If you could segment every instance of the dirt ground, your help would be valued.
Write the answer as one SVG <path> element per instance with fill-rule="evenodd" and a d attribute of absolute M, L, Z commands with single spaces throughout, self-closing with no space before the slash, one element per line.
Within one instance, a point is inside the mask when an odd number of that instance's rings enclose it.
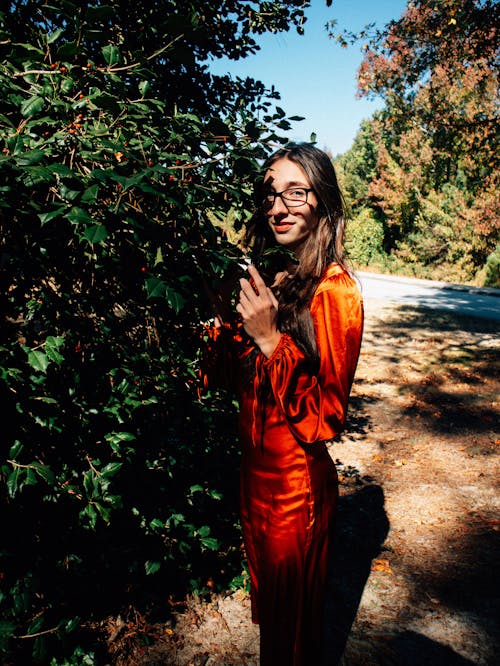
<path fill-rule="evenodd" d="M 500 664 L 498 622 L 500 615 L 498 587 L 499 537 L 499 381 L 498 364 L 500 340 L 498 323 L 446 313 L 399 306 L 368 300 L 363 348 L 353 390 L 348 425 L 342 436 L 330 446 L 339 471 L 341 500 L 332 578 L 328 587 L 326 665 L 451 666 Z M 258 666 L 258 628 L 250 623 L 249 598 L 242 590 L 225 595 L 216 595 L 207 603 L 190 598 L 173 623 L 157 628 L 157 640 L 148 647 L 138 648 L 126 664 L 188 666 Z"/>

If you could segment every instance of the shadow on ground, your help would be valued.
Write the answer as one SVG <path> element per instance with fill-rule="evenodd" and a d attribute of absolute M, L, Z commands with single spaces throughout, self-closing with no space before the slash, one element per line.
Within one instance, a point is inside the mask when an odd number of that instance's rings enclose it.
<path fill-rule="evenodd" d="M 493 507 L 487 505 L 477 512 L 464 506 L 463 521 L 446 537 L 443 529 L 442 550 L 431 568 L 423 553 L 421 561 L 410 551 L 392 555 L 411 590 L 408 607 L 400 624 L 394 609 L 386 609 L 387 622 L 379 615 L 376 624 L 357 621 L 352 631 L 373 560 L 385 550 L 384 543 L 390 529 L 384 505 L 383 485 L 390 460 L 387 450 L 383 449 L 376 479 L 358 476 L 340 499 L 337 530 L 331 564 L 332 570 L 327 592 L 325 666 L 472 666 L 477 663 L 495 665 L 500 646 L 496 641 L 498 634 L 499 599 L 495 583 L 500 551 L 498 524 Z M 346 438 L 362 442 L 369 437 L 385 437 L 374 421 L 379 407 L 390 411 L 394 431 L 406 433 L 402 440 L 388 440 L 388 447 L 395 446 L 393 454 L 411 460 L 418 450 L 412 448 L 412 428 L 417 428 L 420 436 L 435 438 L 438 445 L 456 446 L 467 465 L 467 459 L 494 456 L 495 430 L 498 419 L 495 396 L 500 367 L 496 338 L 500 322 L 402 306 L 396 309 L 387 317 L 372 316 L 365 336 L 368 352 L 365 363 L 369 370 L 365 379 L 357 382 L 362 394 L 352 396 Z M 444 643 L 444 638 L 433 639 L 416 630 L 415 621 L 432 618 L 435 612 L 437 626 L 445 622 L 440 616 L 440 610 L 474 634 L 475 629 L 489 643 L 481 648 L 478 662 L 466 658 Z M 397 390 L 384 393 L 385 384 Z M 449 469 L 460 480 L 460 470 Z"/>
<path fill-rule="evenodd" d="M 379 554 L 389 529 L 389 524 L 384 508 L 384 495 L 381 487 L 376 485 L 368 485 L 355 492 L 340 498 L 338 519 L 330 564 L 331 574 L 327 589 L 326 616 L 326 664 L 331 665 L 337 664 L 344 650 L 350 630 L 356 616 L 365 585 L 370 573 L 372 560 Z"/>
<path fill-rule="evenodd" d="M 445 435 L 460 432 L 464 434 L 488 432 L 496 425 L 498 417 L 494 404 L 497 379 L 500 375 L 500 358 L 498 352 L 498 334 L 500 330 L 500 322 L 475 318 L 463 315 L 401 306 L 394 310 L 389 317 L 379 318 L 378 314 L 371 317 L 365 336 L 365 343 L 373 346 L 372 353 L 378 356 L 381 366 L 387 362 L 392 368 L 391 384 L 399 391 L 399 395 L 407 398 L 407 404 L 402 414 L 419 420 L 419 424 L 431 432 Z M 412 380 L 407 377 L 416 372 L 420 375 L 418 380 Z M 492 404 L 488 405 L 485 397 L 490 392 Z"/>
<path fill-rule="evenodd" d="M 404 631 L 390 642 L 389 647 L 391 654 L 389 658 L 394 666 L 421 666 L 424 664 L 427 666 L 474 666 L 474 662 L 464 658 L 449 647 L 441 644 L 421 634 L 411 631 Z M 381 661 L 381 666 L 385 663 Z"/>

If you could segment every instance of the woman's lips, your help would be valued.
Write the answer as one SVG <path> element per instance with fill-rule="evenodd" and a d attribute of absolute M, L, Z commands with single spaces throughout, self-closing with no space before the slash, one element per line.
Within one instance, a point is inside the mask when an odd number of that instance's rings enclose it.
<path fill-rule="evenodd" d="M 293 223 L 289 223 L 281 222 L 283 223 L 274 224 L 274 229 L 276 233 L 284 233 L 288 231 L 293 225 Z"/>

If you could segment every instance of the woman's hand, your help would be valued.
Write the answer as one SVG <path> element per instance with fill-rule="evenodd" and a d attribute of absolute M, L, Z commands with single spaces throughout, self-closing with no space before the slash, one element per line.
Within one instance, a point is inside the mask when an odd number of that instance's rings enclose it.
<path fill-rule="evenodd" d="M 251 277 L 251 281 L 244 278 L 240 278 L 241 289 L 236 309 L 241 316 L 243 324 L 245 330 L 265 356 L 269 358 L 279 342 L 281 335 L 277 327 L 278 311 L 278 302 L 273 293 L 265 284 L 257 269 L 253 266 L 249 266 L 248 270 Z"/>

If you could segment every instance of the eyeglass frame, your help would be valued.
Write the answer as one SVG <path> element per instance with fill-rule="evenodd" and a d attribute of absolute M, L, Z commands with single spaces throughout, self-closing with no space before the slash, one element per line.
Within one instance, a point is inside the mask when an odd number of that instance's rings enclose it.
<path fill-rule="evenodd" d="M 277 196 L 281 199 L 286 208 L 291 208 L 298 207 L 302 205 L 307 204 L 308 200 L 308 196 L 309 192 L 313 192 L 315 190 L 312 188 L 298 187 L 290 187 L 280 192 L 274 192 L 270 191 L 265 194 L 262 199 L 262 204 L 264 208 L 271 209 L 275 204 Z M 283 197 L 284 193 L 292 190 L 303 190 L 305 193 L 305 201 L 301 201 L 297 202 L 294 200 L 287 199 Z M 273 200 L 272 203 L 267 199 L 271 196 L 273 196 Z M 290 201 L 294 202 L 290 206 Z"/>

